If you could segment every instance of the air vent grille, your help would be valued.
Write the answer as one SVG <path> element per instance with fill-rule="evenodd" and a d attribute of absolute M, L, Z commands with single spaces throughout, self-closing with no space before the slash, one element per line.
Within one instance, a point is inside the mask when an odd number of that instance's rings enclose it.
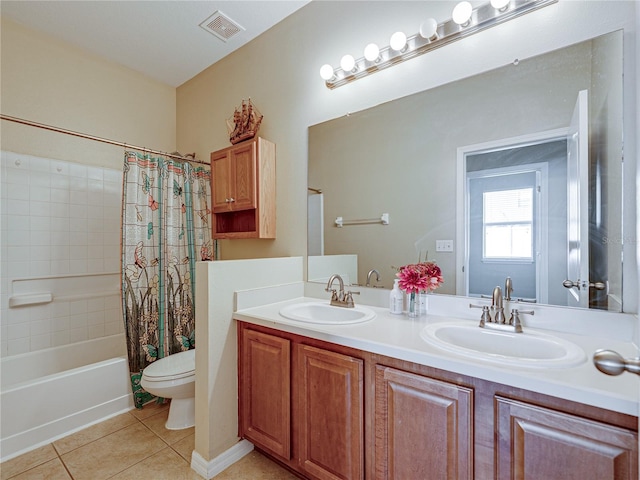
<path fill-rule="evenodd" d="M 232 20 L 230 18 L 220 11 L 216 11 L 216 12 L 200 24 L 202 28 L 225 42 L 241 31 L 245 30 L 244 28 Z"/>

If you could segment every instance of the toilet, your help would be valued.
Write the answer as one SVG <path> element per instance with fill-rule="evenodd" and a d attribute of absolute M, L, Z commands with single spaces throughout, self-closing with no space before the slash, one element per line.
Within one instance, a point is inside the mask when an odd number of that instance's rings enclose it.
<path fill-rule="evenodd" d="M 195 348 L 187 351 L 176 353 L 157 360 L 143 370 L 141 385 L 144 390 L 153 395 L 171 400 L 168 418 L 165 427 L 170 430 L 176 430 L 188 428 L 195 425 Z"/>

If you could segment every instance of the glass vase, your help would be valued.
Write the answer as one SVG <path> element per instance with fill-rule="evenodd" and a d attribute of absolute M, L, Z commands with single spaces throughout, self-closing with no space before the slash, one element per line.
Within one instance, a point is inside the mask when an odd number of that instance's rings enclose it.
<path fill-rule="evenodd" d="M 411 292 L 409 295 L 409 302 L 407 312 L 407 316 L 411 318 L 419 316 L 419 307 L 417 299 L 417 295 L 416 292 Z"/>
<path fill-rule="evenodd" d="M 428 293 L 425 291 L 422 291 L 418 294 L 417 303 L 418 316 L 423 316 L 427 314 L 428 310 Z"/>

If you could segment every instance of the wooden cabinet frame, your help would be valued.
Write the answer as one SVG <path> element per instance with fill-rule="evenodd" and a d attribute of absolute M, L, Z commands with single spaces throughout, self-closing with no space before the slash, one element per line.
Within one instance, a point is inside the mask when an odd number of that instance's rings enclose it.
<path fill-rule="evenodd" d="M 275 238 L 276 230 L 276 149 L 275 144 L 259 137 L 210 153 L 212 172 L 211 179 L 212 199 L 212 234 L 215 239 L 267 238 Z"/>

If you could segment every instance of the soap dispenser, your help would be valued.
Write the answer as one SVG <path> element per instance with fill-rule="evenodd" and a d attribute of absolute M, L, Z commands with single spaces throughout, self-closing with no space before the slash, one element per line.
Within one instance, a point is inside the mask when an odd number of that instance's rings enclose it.
<path fill-rule="evenodd" d="M 395 314 L 403 314 L 403 294 L 399 287 L 399 279 L 395 279 L 393 288 L 390 293 L 390 303 L 389 310 L 390 308 L 390 313 Z"/>

